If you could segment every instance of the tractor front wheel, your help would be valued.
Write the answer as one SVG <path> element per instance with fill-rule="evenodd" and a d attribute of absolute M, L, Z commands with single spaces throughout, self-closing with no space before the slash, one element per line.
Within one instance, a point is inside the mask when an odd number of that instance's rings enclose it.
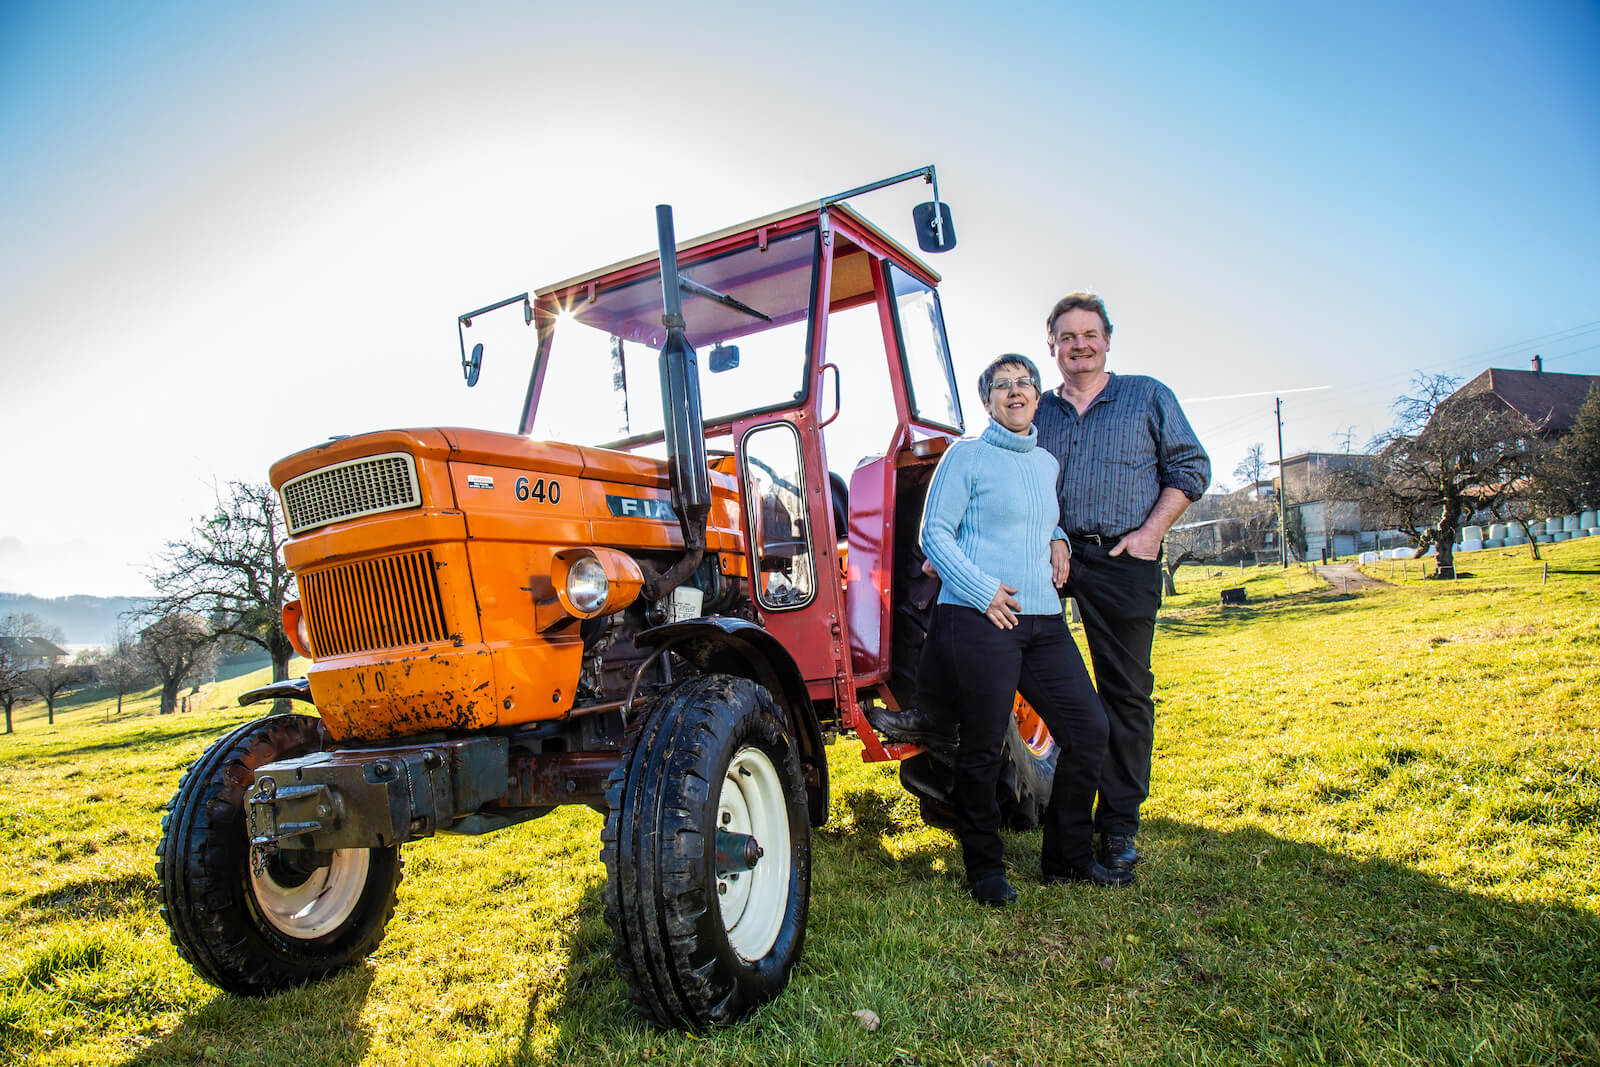
<path fill-rule="evenodd" d="M 163 820 L 156 869 L 163 915 L 180 954 L 208 981 L 235 994 L 263 994 L 325 976 L 367 956 L 377 946 L 392 915 L 401 871 L 399 847 L 335 850 L 326 866 L 300 860 L 292 849 L 268 858 L 253 856 L 247 826 L 247 795 L 260 765 L 321 749 L 320 720 L 302 715 L 278 715 L 247 723 L 215 742 L 185 774 Z"/>
<path fill-rule="evenodd" d="M 782 713 L 766 690 L 748 679 L 707 674 L 673 688 L 629 729 L 623 760 L 608 782 L 609 811 L 603 833 L 603 855 L 608 877 L 604 892 L 604 914 L 613 934 L 613 951 L 632 1000 L 657 1024 L 695 1029 L 731 1023 L 784 989 L 802 946 L 809 900 L 810 858 L 806 798 L 796 747 Z"/>

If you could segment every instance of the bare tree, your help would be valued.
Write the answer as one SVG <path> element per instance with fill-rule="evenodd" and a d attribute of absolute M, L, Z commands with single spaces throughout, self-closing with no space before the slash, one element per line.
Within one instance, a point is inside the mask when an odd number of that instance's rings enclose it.
<path fill-rule="evenodd" d="M 100 678 L 104 683 L 115 688 L 117 692 L 116 714 L 121 716 L 125 694 L 142 685 L 149 676 L 149 669 L 140 656 L 136 641 L 124 626 L 119 626 L 116 642 L 99 665 Z"/>
<path fill-rule="evenodd" d="M 1253 496 L 1257 495 L 1258 488 L 1268 465 L 1265 456 L 1265 446 L 1259 442 L 1249 447 L 1243 459 L 1236 466 L 1233 471 L 1234 477 L 1244 482 Z"/>
<path fill-rule="evenodd" d="M 1438 552 L 1437 578 L 1454 576 L 1453 546 L 1458 529 L 1479 509 L 1495 509 L 1513 490 L 1538 430 L 1527 419 L 1487 396 L 1453 397 L 1457 380 L 1443 375 L 1418 374 L 1410 392 L 1395 401 L 1396 425 L 1379 439 L 1379 450 L 1371 467 L 1342 470 L 1332 478 L 1337 494 L 1359 500 L 1367 512 L 1384 524 L 1407 532 L 1423 550 L 1434 545 Z"/>
<path fill-rule="evenodd" d="M 1178 569 L 1183 563 L 1200 558 L 1196 553 L 1198 539 L 1187 530 L 1169 531 L 1164 543 L 1162 561 L 1163 596 L 1176 595 L 1175 576 Z"/>
<path fill-rule="evenodd" d="M 47 722 L 53 726 L 56 700 L 64 690 L 80 683 L 85 676 L 84 666 L 76 663 L 62 663 L 53 661 L 43 666 L 25 671 L 25 681 L 29 688 L 45 701 L 47 712 Z"/>
<path fill-rule="evenodd" d="M 14 616 L 6 616 L 0 623 L 0 703 L 4 704 L 5 734 L 13 733 L 13 709 L 15 701 L 23 686 L 22 671 L 20 667 L 18 648 L 4 638 L 13 636 L 10 632 Z"/>
<path fill-rule="evenodd" d="M 6 733 L 13 733 L 13 709 L 17 698 L 26 690 L 34 689 L 29 676 L 31 671 L 26 665 L 31 656 L 32 639 L 39 639 L 56 645 L 65 640 L 60 628 L 46 624 L 32 613 L 13 613 L 0 618 L 0 701 L 4 704 Z M 49 708 L 49 721 L 53 724 L 53 696 Z"/>
<path fill-rule="evenodd" d="M 198 522 L 187 540 L 170 542 L 151 581 L 160 595 L 153 615 L 192 613 L 209 619 L 216 639 L 256 644 L 271 656 L 273 681 L 285 680 L 294 650 L 282 626 L 282 607 L 294 597 L 294 580 L 283 559 L 284 532 L 276 493 L 266 484 L 232 482 L 225 498 L 219 496 L 215 511 Z M 275 712 L 288 711 L 288 701 L 275 701 Z"/>
<path fill-rule="evenodd" d="M 169 714 L 176 711 L 179 691 L 186 680 L 199 677 L 211 668 L 216 651 L 214 631 L 206 620 L 192 613 L 175 612 L 162 615 L 142 631 L 137 648 L 143 661 L 151 667 L 161 685 L 160 714 Z"/>
<path fill-rule="evenodd" d="M 1343 453 L 1350 454 L 1352 450 L 1354 440 L 1356 436 L 1356 425 L 1350 425 L 1332 435 L 1335 442 L 1339 444 Z"/>
<path fill-rule="evenodd" d="M 1237 563 L 1246 559 L 1254 561 L 1267 532 L 1276 528 L 1277 513 L 1268 503 L 1249 499 L 1242 490 L 1212 504 L 1207 513 L 1216 516 L 1210 520 L 1173 527 L 1166 538 L 1163 562 L 1164 595 L 1175 595 L 1175 574 L 1184 563 Z"/>
<path fill-rule="evenodd" d="M 1503 475 L 1507 484 L 1499 491 L 1488 496 L 1484 505 L 1498 521 L 1518 525 L 1527 537 L 1530 556 L 1535 560 L 1541 559 L 1538 541 L 1531 531 L 1536 515 L 1567 510 L 1570 494 L 1570 484 L 1557 442 L 1531 432 L 1524 442 L 1520 454 L 1511 458 Z"/>
<path fill-rule="evenodd" d="M 1531 525 L 1537 515 L 1565 514 L 1600 502 L 1600 387 L 1592 387 L 1571 429 L 1560 439 L 1548 436 L 1543 425 L 1529 423 L 1532 431 L 1524 442 L 1520 456 L 1513 456 L 1505 471 L 1506 487 L 1485 505 L 1501 522 L 1517 522 L 1528 535 L 1531 558 L 1541 559 L 1537 539 L 1531 536 Z"/>

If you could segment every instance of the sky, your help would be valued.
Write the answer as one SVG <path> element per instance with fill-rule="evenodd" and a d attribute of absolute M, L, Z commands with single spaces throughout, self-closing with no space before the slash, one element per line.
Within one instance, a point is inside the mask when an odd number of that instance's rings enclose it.
<path fill-rule="evenodd" d="M 935 261 L 958 379 L 965 387 L 996 353 L 1022 351 L 1057 380 L 1044 343 L 1044 313 L 1064 292 L 1089 287 L 1105 296 L 1115 327 L 1109 369 L 1158 376 L 1178 393 L 1224 485 L 1251 444 L 1277 451 L 1274 397 L 1282 397 L 1284 454 L 1359 448 L 1392 423 L 1392 402 L 1419 372 L 1468 378 L 1489 366 L 1600 374 L 1600 6 L 1592 2 L 1140 5 L 891 3 L 503 4 L 0 3 L 0 538 L 0 593 L 138 595 L 164 543 L 184 536 L 230 481 L 263 481 L 273 460 L 333 436 L 393 426 L 475 425 L 512 430 L 522 388 L 463 387 L 454 319 L 462 312 L 654 248 L 654 204 L 672 203 L 679 237 L 700 234 L 932 162 L 960 244 Z M 920 186 L 869 195 L 857 206 L 905 242 Z M 982 427 L 976 403 L 963 395 L 969 430 Z"/>

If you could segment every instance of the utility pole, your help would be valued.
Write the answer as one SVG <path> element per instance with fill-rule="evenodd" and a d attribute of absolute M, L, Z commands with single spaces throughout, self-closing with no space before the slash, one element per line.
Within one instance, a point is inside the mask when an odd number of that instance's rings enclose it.
<path fill-rule="evenodd" d="M 1275 410 L 1277 421 L 1278 452 L 1279 456 L 1278 466 L 1280 471 L 1278 493 L 1278 509 L 1280 541 L 1280 562 L 1282 567 L 1286 569 L 1288 565 L 1288 553 L 1285 497 L 1286 499 L 1287 479 L 1284 464 L 1281 404 L 1281 398 L 1275 398 Z"/>

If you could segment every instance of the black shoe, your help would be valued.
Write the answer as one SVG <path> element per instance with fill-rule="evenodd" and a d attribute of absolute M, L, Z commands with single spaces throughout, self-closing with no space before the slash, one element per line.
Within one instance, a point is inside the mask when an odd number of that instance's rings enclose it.
<path fill-rule="evenodd" d="M 866 704 L 863 709 L 869 724 L 891 740 L 925 745 L 931 749 L 953 750 L 956 743 L 949 724 L 915 708 L 909 708 L 897 713 L 876 704 Z"/>
<path fill-rule="evenodd" d="M 1131 871 L 1139 863 L 1141 858 L 1134 844 L 1134 834 L 1103 833 L 1100 840 L 1099 861 L 1104 867 L 1116 870 Z"/>
<path fill-rule="evenodd" d="M 1002 872 L 995 872 L 968 883 L 968 888 L 977 902 L 986 906 L 1001 907 L 1009 905 L 1015 901 L 1018 896 Z"/>
<path fill-rule="evenodd" d="M 1087 867 L 1067 874 L 1047 874 L 1042 877 L 1043 885 L 1050 886 L 1076 884 L 1091 884 L 1104 887 L 1120 888 L 1133 884 L 1135 876 L 1131 870 L 1108 868 L 1092 860 Z"/>

